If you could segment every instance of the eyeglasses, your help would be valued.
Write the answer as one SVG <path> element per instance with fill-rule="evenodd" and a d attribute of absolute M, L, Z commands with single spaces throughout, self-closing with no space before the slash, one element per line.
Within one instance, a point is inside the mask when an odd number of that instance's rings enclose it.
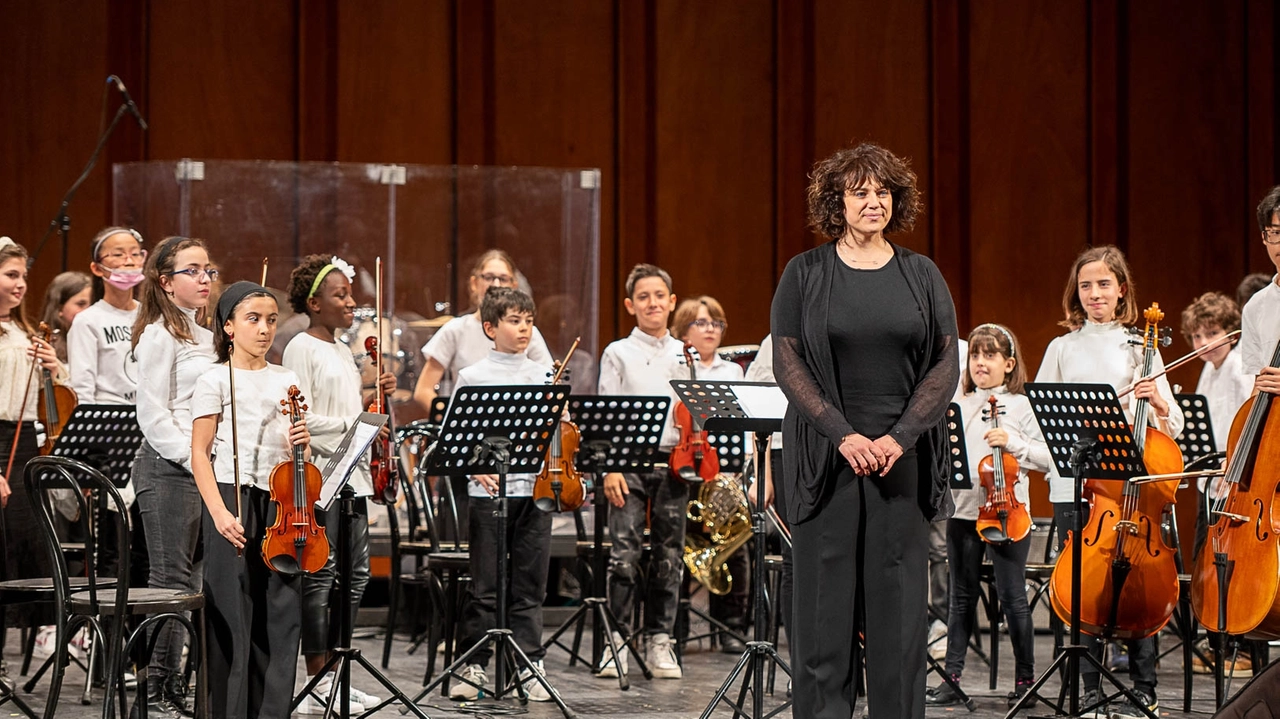
<path fill-rule="evenodd" d="M 727 322 L 720 320 L 698 319 L 690 323 L 689 327 L 705 331 L 713 329 L 722 333 L 727 327 Z"/>
<path fill-rule="evenodd" d="M 145 250 L 139 250 L 128 253 L 121 251 L 116 251 L 102 256 L 99 261 L 106 260 L 111 260 L 117 262 L 122 262 L 129 258 L 138 264 L 142 264 L 148 255 Z"/>
<path fill-rule="evenodd" d="M 477 275 L 477 277 L 489 285 L 497 284 L 502 286 L 515 284 L 513 276 L 502 274 L 503 275 L 488 273 Z"/>
<path fill-rule="evenodd" d="M 216 281 L 219 275 L 219 270 L 210 268 L 188 268 L 186 269 L 173 271 L 167 274 L 171 276 L 182 275 L 186 275 L 198 282 L 204 281 L 206 278 L 211 282 Z"/>
<path fill-rule="evenodd" d="M 1268 227 L 1263 230 L 1264 242 L 1269 245 L 1275 245 L 1280 244 L 1280 227 Z"/>

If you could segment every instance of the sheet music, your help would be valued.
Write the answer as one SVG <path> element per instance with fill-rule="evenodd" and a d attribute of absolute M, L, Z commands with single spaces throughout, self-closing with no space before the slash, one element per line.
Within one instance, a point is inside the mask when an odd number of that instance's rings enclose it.
<path fill-rule="evenodd" d="M 735 385 L 731 386 L 739 404 L 751 419 L 782 419 L 789 403 L 779 386 L 773 385 Z"/>
<path fill-rule="evenodd" d="M 317 504 L 326 509 L 330 506 L 335 496 L 347 482 L 356 462 L 365 455 L 387 419 L 387 415 L 363 413 L 348 431 L 335 453 L 323 470 L 323 485 Z M 351 451 L 351 447 L 356 447 L 359 451 Z"/>

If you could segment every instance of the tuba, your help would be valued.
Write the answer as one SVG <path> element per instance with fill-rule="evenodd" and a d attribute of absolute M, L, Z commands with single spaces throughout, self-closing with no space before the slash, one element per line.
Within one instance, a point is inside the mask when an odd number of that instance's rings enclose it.
<path fill-rule="evenodd" d="M 726 565 L 727 558 L 744 545 L 752 534 L 752 523 L 746 495 L 736 479 L 726 474 L 717 474 L 715 480 L 701 483 L 697 498 L 688 504 L 687 519 L 702 526 L 706 533 L 686 533 L 683 559 L 691 574 L 713 594 L 724 595 L 730 592 L 733 580 Z"/>

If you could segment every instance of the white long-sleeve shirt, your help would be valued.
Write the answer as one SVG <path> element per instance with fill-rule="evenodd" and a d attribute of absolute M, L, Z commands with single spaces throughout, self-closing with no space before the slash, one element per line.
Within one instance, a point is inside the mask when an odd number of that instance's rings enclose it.
<path fill-rule="evenodd" d="M 446 369 L 441 381 L 439 395 L 448 396 L 456 386 L 457 376 L 461 370 L 485 359 L 494 348 L 494 343 L 484 332 L 482 323 L 473 313 L 453 318 L 439 329 L 423 347 L 422 352 L 427 359 L 434 359 Z M 526 353 L 529 359 L 550 368 L 553 361 L 546 343 L 539 330 L 535 326 Z"/>
<path fill-rule="evenodd" d="M 1083 327 L 1052 340 L 1047 347 L 1035 382 L 1109 384 L 1118 391 L 1142 376 L 1143 351 L 1141 346 L 1127 343 L 1131 335 L 1119 322 L 1099 324 L 1087 321 Z M 1156 379 L 1157 391 L 1169 407 L 1168 425 L 1173 439 L 1180 434 L 1184 425 L 1184 417 L 1165 376 Z M 1050 483 L 1050 502 L 1061 503 L 1072 501 L 1074 493 L 1074 478 L 1061 476 L 1053 468 L 1045 475 Z M 1131 393 L 1125 411 L 1131 422 L 1138 400 Z M 1152 372 L 1161 372 L 1163 363 L 1157 352 Z M 1151 411 L 1148 416 L 1153 426 L 1156 421 L 1155 412 Z"/>
<path fill-rule="evenodd" d="M 532 385 L 547 384 L 550 379 L 547 366 L 529 359 L 526 353 L 510 354 L 493 350 L 482 360 L 460 371 L 455 386 L 455 392 L 463 387 L 482 385 Z M 531 497 L 536 476 L 534 474 L 511 474 L 506 477 L 507 497 Z M 478 481 L 471 479 L 468 485 L 468 495 L 472 497 L 490 497 L 488 493 Z"/>
<path fill-rule="evenodd" d="M 1210 362 L 1205 362 L 1196 389 L 1196 393 L 1205 396 L 1208 403 L 1209 415 L 1213 429 L 1215 448 L 1219 451 L 1225 451 L 1231 424 L 1238 410 L 1251 395 L 1255 376 L 1243 372 L 1241 352 L 1237 346 L 1229 352 L 1221 366 L 1216 368 Z"/>
<path fill-rule="evenodd" d="M 292 337 L 283 353 L 281 365 L 297 374 L 299 388 L 310 408 L 306 416 L 314 465 L 323 469 L 335 452 L 354 421 L 364 410 L 362 398 L 362 379 L 350 347 L 342 342 L 322 340 L 305 331 Z M 372 496 L 370 458 L 367 454 L 356 465 L 351 475 L 350 484 L 358 497 Z"/>
<path fill-rule="evenodd" d="M 192 417 L 190 403 L 198 378 L 212 369 L 216 359 L 211 332 L 195 323 L 195 311 L 182 309 L 195 342 L 180 341 L 170 334 L 160 319 L 145 327 L 135 349 L 138 371 L 137 414 L 141 430 L 147 442 L 163 457 L 191 471 L 190 461 Z"/>
<path fill-rule="evenodd" d="M 139 309 L 121 310 L 102 299 L 76 315 L 67 334 L 67 352 L 71 387 L 82 404 L 134 404 L 136 400 L 137 378 L 137 362 L 131 347 L 131 331 Z"/>
<path fill-rule="evenodd" d="M 655 396 L 673 397 L 673 391 L 669 383 L 671 379 L 687 375 L 680 375 L 683 344 L 668 332 L 658 339 L 634 328 L 628 337 L 615 341 L 606 347 L 601 357 L 598 390 L 599 395 Z M 668 410 L 660 450 L 667 453 L 678 443 L 679 435 L 672 421 L 672 407 Z"/>
<path fill-rule="evenodd" d="M 1280 284 L 1280 275 L 1277 275 L 1269 285 L 1255 293 L 1242 310 L 1242 330 L 1239 343 L 1242 363 L 1242 371 L 1252 377 L 1258 375 L 1263 367 L 1269 366 L 1276 350 L 1277 343 L 1280 339 Z"/>
<path fill-rule="evenodd" d="M 1008 433 L 1006 451 L 1018 461 L 1020 469 L 1014 495 L 1023 503 L 1029 502 L 1028 470 L 1047 471 L 1052 463 L 1049 451 L 1035 418 L 1029 401 L 1025 395 L 1009 393 L 1006 387 L 1001 386 L 994 389 L 978 389 L 957 399 L 965 432 L 966 448 L 969 465 L 969 475 L 975 486 L 971 489 L 953 489 L 952 493 L 956 506 L 955 519 L 976 520 L 985 495 L 981 487 L 977 469 L 981 460 L 993 452 L 983 437 L 992 425 L 983 418 L 990 397 L 994 395 L 1004 413 L 1000 417 L 1000 427 Z"/>

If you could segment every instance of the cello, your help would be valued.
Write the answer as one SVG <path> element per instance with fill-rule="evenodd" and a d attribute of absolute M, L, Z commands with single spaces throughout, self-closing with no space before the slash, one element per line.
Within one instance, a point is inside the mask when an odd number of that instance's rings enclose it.
<path fill-rule="evenodd" d="M 1280 639 L 1280 518 L 1276 513 L 1276 493 L 1280 488 L 1280 406 L 1270 393 L 1258 392 L 1236 412 L 1229 435 L 1223 486 L 1218 498 L 1210 501 L 1208 537 L 1203 549 L 1192 564 L 1191 601 L 1195 617 L 1208 629 L 1256 639 Z M 1280 345 L 1278 341 L 1269 366 L 1280 367 Z"/>
<path fill-rule="evenodd" d="M 394 504 L 397 500 L 399 481 L 399 462 L 394 450 L 395 420 L 391 405 L 381 387 L 381 378 L 384 372 L 383 357 L 379 347 L 379 340 L 383 331 L 382 288 L 382 264 L 380 256 L 376 261 L 376 333 L 366 338 L 364 344 L 366 352 L 375 359 L 375 399 L 368 409 L 372 413 L 388 415 L 388 438 L 375 440 L 371 449 L 371 474 L 373 489 L 371 500 L 377 504 Z"/>
<path fill-rule="evenodd" d="M 323 568 L 329 557 L 329 544 L 324 527 L 317 522 L 314 507 L 319 498 L 323 479 L 320 470 L 306 459 L 303 445 L 293 445 L 293 458 L 275 465 L 270 476 L 271 501 L 275 506 L 275 522 L 267 530 L 262 542 L 263 560 L 272 570 L 282 574 L 313 573 Z M 298 386 L 290 386 L 287 399 L 281 401 L 282 413 L 289 416 L 291 425 L 299 421 L 306 408 Z"/>
<path fill-rule="evenodd" d="M 1085 632 L 1102 638 L 1139 639 L 1157 633 L 1171 617 L 1179 596 L 1175 550 L 1167 544 L 1161 529 L 1161 518 L 1166 506 L 1174 502 L 1180 480 L 1176 478 L 1155 482 L 1086 480 L 1094 495 L 1090 514 L 1080 538 L 1069 536 L 1051 576 L 1050 597 L 1055 613 L 1065 622 L 1070 623 L 1072 559 L 1071 542 L 1083 541 L 1080 567 L 1082 594 L 1080 598 L 1080 626 Z M 1183 468 L 1181 451 L 1170 437 L 1148 424 L 1149 400 L 1138 400 L 1132 425 L 1134 442 L 1150 475 L 1179 474 Z M 1146 323 L 1143 335 L 1143 377 L 1151 376 L 1159 339 L 1159 323 L 1165 315 L 1155 303 L 1143 313 Z"/>
<path fill-rule="evenodd" d="M 45 429 L 45 441 L 40 450 L 41 455 L 47 455 L 52 452 L 55 442 L 61 435 L 66 424 L 78 403 L 78 398 L 74 390 L 65 385 L 53 383 L 52 374 L 47 368 L 40 366 L 41 380 L 37 409 L 39 420 Z M 55 332 L 46 322 L 40 322 L 39 329 L 44 343 L 51 345 Z"/>
<path fill-rule="evenodd" d="M 1026 505 L 1018 500 L 1015 491 L 1019 478 L 1020 467 L 1016 459 L 1001 447 L 992 447 L 992 453 L 981 460 L 978 469 L 981 484 L 985 492 L 985 500 L 979 511 L 976 528 L 982 540 L 992 544 L 999 544 L 1021 541 L 1030 531 L 1032 522 Z M 999 428 L 999 415 L 1003 413 L 998 406 L 997 398 L 994 394 L 988 399 L 989 407 L 985 414 L 993 429 Z"/>
<path fill-rule="evenodd" d="M 552 439 L 543 468 L 536 477 L 532 495 L 536 507 L 545 512 L 572 512 L 581 507 L 585 499 L 585 489 L 583 481 L 574 464 L 581 438 L 580 430 L 572 421 L 562 420 Z M 560 362 L 550 384 L 559 384 L 571 358 L 580 343 L 580 337 L 575 340 L 565 356 Z"/>
<path fill-rule="evenodd" d="M 694 482 L 713 481 L 720 470 L 720 462 L 715 448 L 708 442 L 708 433 L 703 430 L 700 418 L 694 418 L 684 402 L 676 402 L 674 423 L 680 432 L 679 442 L 669 455 L 669 468 L 675 478 L 685 482 Z M 696 381 L 696 364 L 691 352 L 692 342 L 685 340 L 683 348 L 683 353 L 689 372 L 689 381 Z"/>

